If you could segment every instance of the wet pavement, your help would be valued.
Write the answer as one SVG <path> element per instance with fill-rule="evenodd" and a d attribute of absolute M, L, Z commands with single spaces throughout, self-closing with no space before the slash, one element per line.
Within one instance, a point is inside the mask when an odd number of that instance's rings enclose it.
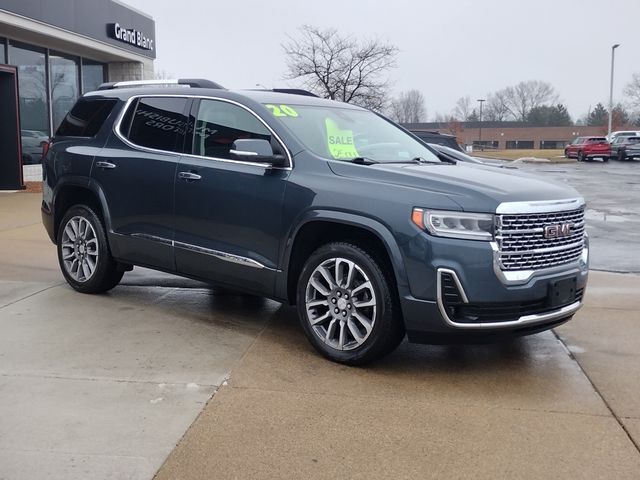
<path fill-rule="evenodd" d="M 594 160 L 586 162 L 575 162 L 564 164 L 519 164 L 519 168 L 567 183 L 577 189 L 585 198 L 587 202 L 586 219 L 591 248 L 591 268 L 599 270 L 640 273 L 640 161 L 632 160 L 621 162 L 613 159 L 608 162 Z"/>
<path fill-rule="evenodd" d="M 210 288 L 203 284 L 139 268 L 125 275 L 123 283 L 106 295 L 89 296 L 76 293 L 63 282 L 52 246 L 39 222 L 39 195 L 0 193 L 0 479 L 151 478 L 157 470 L 159 479 L 262 478 L 639 478 L 640 466 L 640 324 L 638 295 L 640 276 L 592 272 L 584 309 L 562 328 L 499 345 L 434 347 L 403 343 L 395 353 L 368 368 L 348 368 L 324 360 L 312 350 L 298 327 L 294 309 L 270 301 Z M 593 164 L 524 166 L 576 186 L 589 201 L 590 212 L 587 225 L 592 239 L 592 267 L 638 271 L 636 227 L 638 188 L 619 184 L 638 180 L 638 164 Z M 607 238 L 615 223 L 615 241 Z"/>

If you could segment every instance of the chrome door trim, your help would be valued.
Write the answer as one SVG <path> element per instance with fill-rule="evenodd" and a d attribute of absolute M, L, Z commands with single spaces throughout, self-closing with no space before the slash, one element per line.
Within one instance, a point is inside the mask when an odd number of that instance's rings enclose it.
<path fill-rule="evenodd" d="M 248 165 L 265 169 L 292 170 L 293 166 L 292 156 L 285 144 L 274 130 L 254 111 L 250 108 L 238 102 L 232 100 L 214 96 L 198 95 L 158 94 L 142 94 L 129 97 L 124 106 L 119 114 L 114 126 L 114 132 L 117 137 L 127 145 L 132 148 L 145 152 L 164 154 L 208 160 L 237 164 Z M 155 149 L 138 145 L 128 140 L 120 131 L 122 121 L 132 102 L 141 98 L 174 98 L 215 100 L 233 104 L 247 111 L 255 117 L 268 129 L 285 151 L 288 162 L 288 166 L 284 167 L 274 167 L 270 164 L 252 162 L 218 158 Z"/>
<path fill-rule="evenodd" d="M 173 246 L 173 241 L 170 239 L 153 235 L 140 233 L 134 233 L 129 236 L 133 237 L 152 241 L 158 243 L 160 243 L 164 245 Z"/>
<path fill-rule="evenodd" d="M 264 269 L 276 272 L 280 272 L 280 270 L 265 266 L 265 265 L 255 260 L 246 257 L 217 250 L 206 248 L 153 235 L 138 233 L 134 233 L 129 236 L 148 240 L 165 245 L 167 245 L 202 254 L 213 256 L 221 260 L 249 267 L 260 269 Z"/>
<path fill-rule="evenodd" d="M 275 271 L 277 270 L 265 266 L 265 265 L 255 260 L 242 256 L 207 248 L 194 245 L 178 241 L 174 241 L 173 244 L 177 248 L 215 257 L 221 260 L 249 267 L 260 269 L 265 269 Z"/>

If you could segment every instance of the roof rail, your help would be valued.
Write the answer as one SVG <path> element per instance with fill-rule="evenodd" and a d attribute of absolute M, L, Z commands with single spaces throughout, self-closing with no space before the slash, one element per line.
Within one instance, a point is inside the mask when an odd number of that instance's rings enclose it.
<path fill-rule="evenodd" d="M 277 88 L 272 89 L 273 92 L 292 94 L 306 96 L 317 97 L 319 96 L 309 91 L 302 89 Z"/>
<path fill-rule="evenodd" d="M 122 88 L 149 86 L 181 86 L 195 88 L 200 88 L 223 89 L 224 87 L 212 81 L 204 79 L 164 79 L 162 80 L 146 80 L 128 81 L 110 82 L 101 84 L 98 88 L 98 90 L 106 90 Z"/>

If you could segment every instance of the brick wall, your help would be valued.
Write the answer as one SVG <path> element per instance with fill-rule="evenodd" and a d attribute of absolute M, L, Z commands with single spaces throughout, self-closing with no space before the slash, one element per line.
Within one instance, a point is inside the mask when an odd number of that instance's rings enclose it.
<path fill-rule="evenodd" d="M 496 146 L 500 149 L 513 148 L 532 148 L 536 149 L 543 148 L 563 148 L 565 144 L 570 142 L 578 136 L 605 136 L 607 132 L 607 126 L 595 127 L 589 126 L 545 127 L 539 127 L 513 122 L 483 122 L 481 138 L 483 143 L 487 142 Z M 459 143 L 466 145 L 471 145 L 480 141 L 480 133 L 479 122 L 455 122 L 451 123 L 420 123 L 404 124 L 405 127 L 411 130 L 437 131 L 443 133 L 456 135 Z M 639 127 L 626 126 L 617 128 L 615 130 L 637 130 Z"/>
<path fill-rule="evenodd" d="M 515 148 L 513 142 L 533 142 L 533 149 L 545 148 L 542 142 L 547 142 L 547 148 L 555 142 L 559 148 L 563 147 L 560 144 L 568 143 L 578 136 L 606 135 L 606 127 L 571 126 L 569 127 L 534 127 L 482 128 L 482 141 L 497 141 L 499 149 L 504 149 L 508 147 Z M 459 142 L 466 145 L 470 145 L 479 140 L 480 132 L 480 128 L 470 128 L 466 127 L 459 130 L 456 134 Z M 444 129 L 439 129 L 444 133 L 449 133 Z"/>

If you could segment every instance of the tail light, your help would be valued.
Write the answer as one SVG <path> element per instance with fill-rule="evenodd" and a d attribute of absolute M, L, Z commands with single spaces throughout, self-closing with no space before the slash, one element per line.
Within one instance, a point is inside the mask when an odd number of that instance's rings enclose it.
<path fill-rule="evenodd" d="M 53 142 L 50 140 L 46 142 L 43 142 L 42 145 L 42 160 L 47 155 L 50 149 Z"/>

